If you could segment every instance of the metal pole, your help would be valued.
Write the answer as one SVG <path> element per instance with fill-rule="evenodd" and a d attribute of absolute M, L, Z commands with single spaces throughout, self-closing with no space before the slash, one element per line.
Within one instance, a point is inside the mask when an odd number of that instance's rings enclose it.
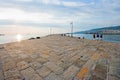
<path fill-rule="evenodd" d="M 50 28 L 50 36 L 52 33 L 52 28 Z"/>
<path fill-rule="evenodd" d="M 73 22 L 71 22 L 71 37 L 73 37 Z"/>

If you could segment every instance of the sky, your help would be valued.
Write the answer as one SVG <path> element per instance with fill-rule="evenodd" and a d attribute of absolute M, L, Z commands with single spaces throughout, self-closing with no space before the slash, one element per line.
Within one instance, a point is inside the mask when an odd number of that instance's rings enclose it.
<path fill-rule="evenodd" d="M 104 27 L 109 26 L 111 26 L 120 25 L 120 0 L 0 0 L 0 33 L 9 34 L 18 34 L 18 33 L 22 34 L 37 33 L 44 34 L 48 34 L 50 33 L 50 29 L 52 29 L 51 33 L 63 33 L 70 32 L 71 27 L 70 23 L 73 22 L 74 29 L 74 33 L 76 31 L 82 31 L 91 29 Z"/>

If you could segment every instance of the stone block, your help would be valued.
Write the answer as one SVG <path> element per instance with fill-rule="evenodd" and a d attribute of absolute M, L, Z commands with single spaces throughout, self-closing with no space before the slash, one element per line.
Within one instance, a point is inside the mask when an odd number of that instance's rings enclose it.
<path fill-rule="evenodd" d="M 45 77 L 51 73 L 51 70 L 44 66 L 43 67 L 37 70 L 37 71 L 41 77 Z"/>

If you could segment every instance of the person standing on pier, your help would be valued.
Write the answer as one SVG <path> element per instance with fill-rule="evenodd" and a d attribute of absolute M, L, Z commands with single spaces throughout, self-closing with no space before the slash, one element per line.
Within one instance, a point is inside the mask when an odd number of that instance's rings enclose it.
<path fill-rule="evenodd" d="M 100 34 L 100 40 L 102 40 L 103 36 L 103 34 Z"/>
<path fill-rule="evenodd" d="M 93 35 L 93 39 L 94 41 L 96 37 L 94 33 Z"/>
<path fill-rule="evenodd" d="M 98 33 L 96 34 L 97 40 L 99 40 L 99 34 Z"/>

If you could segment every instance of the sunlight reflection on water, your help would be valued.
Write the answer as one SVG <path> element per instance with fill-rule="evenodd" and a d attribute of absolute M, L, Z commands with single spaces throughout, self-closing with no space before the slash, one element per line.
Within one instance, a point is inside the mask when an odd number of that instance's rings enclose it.
<path fill-rule="evenodd" d="M 20 42 L 21 42 L 21 41 L 23 37 L 21 34 L 17 34 L 16 37 L 17 41 Z"/>

